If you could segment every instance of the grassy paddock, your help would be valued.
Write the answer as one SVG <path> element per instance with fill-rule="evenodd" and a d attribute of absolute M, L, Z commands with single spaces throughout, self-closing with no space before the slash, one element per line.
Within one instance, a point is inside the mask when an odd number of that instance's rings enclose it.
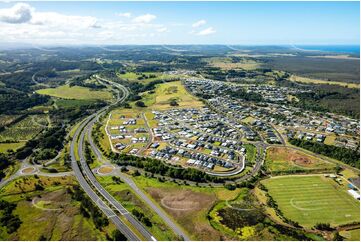
<path fill-rule="evenodd" d="M 316 79 L 292 75 L 290 78 L 291 81 L 304 83 L 309 84 L 326 84 L 337 85 L 349 88 L 360 88 L 360 85 L 356 83 L 350 83 L 334 81 L 330 81 L 318 79 Z"/>
<path fill-rule="evenodd" d="M 9 150 L 11 150 L 15 151 L 20 148 L 24 146 L 25 144 L 25 142 L 18 142 L 16 143 L 0 143 L 0 153 L 5 153 Z"/>
<path fill-rule="evenodd" d="M 43 95 L 55 96 L 53 97 L 55 97 L 67 99 L 86 100 L 92 100 L 96 99 L 103 100 L 109 100 L 113 97 L 112 96 L 111 92 L 103 91 L 97 91 L 89 89 L 89 88 L 77 86 L 70 87 L 69 85 L 65 85 L 55 88 L 41 89 L 36 92 Z"/>
<path fill-rule="evenodd" d="M 268 190 L 270 195 L 276 202 L 286 218 L 293 220 L 308 228 L 312 227 L 317 223 L 329 223 L 333 226 L 360 221 L 360 211 L 359 202 L 349 195 L 346 190 L 342 188 L 330 178 L 326 178 L 320 175 L 316 175 L 314 176 L 290 176 L 276 177 L 262 181 Z"/>
<path fill-rule="evenodd" d="M 311 171 L 317 169 L 331 169 L 335 166 L 320 159 L 316 158 L 294 149 L 282 147 L 272 147 L 267 149 L 266 162 L 267 170 L 272 173 L 273 172 L 280 172 L 303 171 Z"/>
<path fill-rule="evenodd" d="M 141 176 L 133 178 L 137 185 L 148 193 L 150 197 L 190 234 L 191 239 L 196 240 L 220 240 L 222 237 L 225 238 L 222 234 L 211 226 L 207 217 L 209 211 L 218 201 L 233 200 L 238 196 L 240 189 L 238 189 L 231 191 L 224 188 L 209 188 L 180 185 L 178 185 L 172 182 L 161 182 L 153 178 L 148 178 Z"/>

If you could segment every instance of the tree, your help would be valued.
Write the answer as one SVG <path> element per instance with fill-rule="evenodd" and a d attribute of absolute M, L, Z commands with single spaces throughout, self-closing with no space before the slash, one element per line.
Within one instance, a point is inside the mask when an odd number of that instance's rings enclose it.
<path fill-rule="evenodd" d="M 139 107 L 146 107 L 145 103 L 142 101 L 138 101 L 134 103 L 136 104 L 135 105 Z"/>
<path fill-rule="evenodd" d="M 125 234 L 123 234 L 118 230 L 114 230 L 112 233 L 112 237 L 113 241 L 125 241 L 128 239 L 123 235 Z"/>
<path fill-rule="evenodd" d="M 336 241 L 343 241 L 344 239 L 345 238 L 341 236 L 338 231 L 334 234 L 333 240 Z"/>
<path fill-rule="evenodd" d="M 170 106 L 179 106 L 179 105 L 176 100 L 172 100 L 170 103 Z"/>
<path fill-rule="evenodd" d="M 315 229 L 327 231 L 331 231 L 333 230 L 329 223 L 317 223 L 314 227 Z"/>
<path fill-rule="evenodd" d="M 343 169 L 339 166 L 341 165 L 336 165 L 335 170 L 336 174 L 339 174 L 342 170 Z"/>

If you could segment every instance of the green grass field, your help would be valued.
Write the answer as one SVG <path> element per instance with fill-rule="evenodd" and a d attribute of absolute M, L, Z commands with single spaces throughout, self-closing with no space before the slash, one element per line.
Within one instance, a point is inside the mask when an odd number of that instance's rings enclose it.
<path fill-rule="evenodd" d="M 292 176 L 276 177 L 262 181 L 268 190 L 270 195 L 276 202 L 286 218 L 293 220 L 308 228 L 312 227 L 317 223 L 329 223 L 333 226 L 360 221 L 360 206 L 359 202 L 348 194 L 345 188 L 340 186 L 330 178 L 326 178 L 322 176 L 314 175 L 316 176 Z"/>
<path fill-rule="evenodd" d="M 173 99 L 179 104 L 178 108 L 182 108 L 191 107 L 195 108 L 203 106 L 203 103 L 195 97 L 188 93 L 180 81 L 175 81 L 173 82 L 169 82 L 160 84 L 156 86 L 155 93 L 144 93 L 142 96 L 143 101 L 147 107 L 142 109 L 156 109 L 160 110 L 167 109 L 171 108 L 170 103 Z"/>
<path fill-rule="evenodd" d="M 175 75 L 164 74 L 160 72 L 144 72 L 140 73 L 132 72 L 128 72 L 124 74 L 117 73 L 118 77 L 122 79 L 125 79 L 129 81 L 139 82 L 144 83 L 148 83 L 156 80 L 163 79 L 175 78 Z M 142 77 L 142 74 L 150 78 L 137 79 Z M 151 76 L 153 77 L 150 77 Z"/>
<path fill-rule="evenodd" d="M 55 97 L 67 99 L 87 100 L 91 99 L 108 100 L 112 98 L 112 93 L 107 91 L 103 91 L 93 90 L 90 89 L 85 87 L 75 86 L 71 87 L 68 85 L 64 85 L 56 88 L 51 88 L 38 90 L 37 93 L 44 95 L 54 96 Z"/>
<path fill-rule="evenodd" d="M 0 143 L 0 153 L 5 153 L 9 150 L 11 150 L 15 151 L 25 145 L 25 142 L 19 142 L 17 143 Z"/>
<path fill-rule="evenodd" d="M 83 100 L 65 99 L 59 99 L 55 98 L 55 104 L 59 107 L 63 108 L 78 107 L 92 104 L 96 101 L 92 100 Z"/>

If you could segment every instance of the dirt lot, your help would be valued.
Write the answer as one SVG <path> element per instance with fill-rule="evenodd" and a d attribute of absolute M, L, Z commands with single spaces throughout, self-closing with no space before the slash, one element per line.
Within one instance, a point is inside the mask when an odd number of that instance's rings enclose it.
<path fill-rule="evenodd" d="M 311 156 L 299 151 L 290 148 L 280 147 L 270 147 L 267 151 L 266 161 L 268 169 L 271 171 L 283 171 L 295 169 L 306 169 L 304 170 L 313 169 L 329 169 L 333 167 L 333 165 L 322 160 Z"/>
<path fill-rule="evenodd" d="M 170 189 L 148 188 L 147 191 L 166 211 L 169 214 L 190 233 L 194 236 L 193 239 L 202 240 L 219 240 L 222 238 L 220 233 L 210 225 L 206 217 L 207 213 L 217 200 L 216 195 L 207 194 L 185 189 Z"/>
<path fill-rule="evenodd" d="M 106 174 L 111 173 L 114 169 L 114 167 L 112 166 L 103 166 L 101 167 L 100 167 L 98 171 L 99 173 Z"/>

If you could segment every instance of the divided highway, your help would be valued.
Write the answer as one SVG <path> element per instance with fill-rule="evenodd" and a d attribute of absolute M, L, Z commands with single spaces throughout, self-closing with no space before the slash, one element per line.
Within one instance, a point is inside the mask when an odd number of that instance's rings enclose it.
<path fill-rule="evenodd" d="M 114 83 L 110 83 L 122 91 L 123 95 L 120 99 L 119 94 L 116 102 L 102 109 L 86 118 L 77 129 L 73 135 L 70 149 L 72 169 L 79 183 L 83 189 L 92 200 L 99 208 L 116 226 L 129 240 L 137 241 L 141 239 L 119 218 L 117 213 L 106 204 L 103 199 L 105 199 L 109 205 L 126 218 L 133 227 L 146 239 L 150 241 L 155 239 L 145 227 L 137 220 L 115 199 L 105 190 L 97 180 L 89 168 L 84 157 L 83 150 L 84 136 L 86 132 L 95 122 L 101 114 L 106 111 L 109 107 L 125 100 L 129 94 L 128 90 L 120 84 Z M 80 159 L 80 167 L 76 158 L 75 147 L 78 139 L 79 139 L 78 146 L 78 155 Z M 96 76 L 96 78 L 109 83 L 109 81 Z"/>

